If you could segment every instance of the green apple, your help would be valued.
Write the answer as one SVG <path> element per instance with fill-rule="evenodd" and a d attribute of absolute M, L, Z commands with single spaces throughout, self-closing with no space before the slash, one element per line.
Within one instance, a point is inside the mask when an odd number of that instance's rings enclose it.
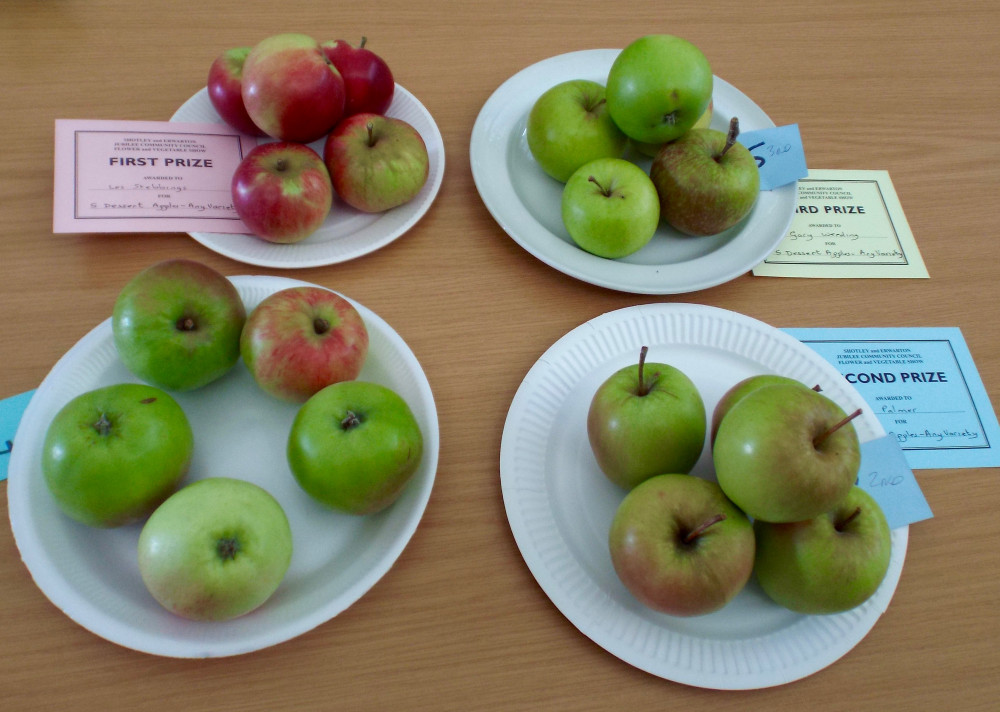
<path fill-rule="evenodd" d="M 648 158 L 654 158 L 664 145 L 664 143 L 645 143 L 637 141 L 632 141 L 633 147 L 642 155 Z M 710 100 L 708 107 L 699 119 L 692 125 L 691 129 L 709 128 L 714 110 L 714 101 Z"/>
<path fill-rule="evenodd" d="M 801 382 L 791 378 L 777 374 L 758 374 L 744 379 L 735 384 L 726 391 L 720 399 L 713 410 L 710 429 L 710 442 L 714 444 L 719 425 L 726 414 L 744 396 L 760 387 L 777 384 L 787 384 L 805 386 Z M 818 390 L 817 386 L 814 390 Z"/>
<path fill-rule="evenodd" d="M 193 433 L 187 417 L 178 403 L 166 392 L 145 384 L 123 383 L 97 388 L 76 396 L 60 409 L 48 426 L 44 439 L 41 468 L 48 488 L 60 509 L 74 520 L 96 527 L 114 527 L 135 521 L 147 515 L 172 493 L 188 470 L 193 450 Z"/>
<path fill-rule="evenodd" d="M 746 147 L 736 141 L 738 121 L 734 116 L 728 134 L 710 128 L 694 129 L 663 147 L 656 156 L 650 168 L 650 176 L 660 198 L 661 216 L 669 225 L 685 234 L 699 236 L 718 234 L 742 221 L 751 211 L 760 193 L 760 179 L 757 163 Z"/>
<path fill-rule="evenodd" d="M 191 620 L 220 621 L 244 615 L 264 604 L 280 586 L 290 564 L 293 550 L 291 529 L 283 508 L 267 490 L 247 481 L 223 477 L 212 477 L 198 481 L 179 490 L 156 509 L 142 528 L 138 544 L 138 566 L 144 584 L 155 599 L 167 610 Z"/>
<path fill-rule="evenodd" d="M 860 464 L 859 438 L 850 420 L 860 414 L 860 409 L 848 417 L 835 402 L 818 392 L 796 383 L 767 385 L 757 388 L 736 402 L 720 422 L 712 452 L 717 480 L 729 498 L 752 518 L 772 522 L 793 522 L 812 518 L 830 510 L 849 492 L 857 477 Z"/>
<path fill-rule="evenodd" d="M 565 81 L 548 89 L 534 103 L 528 117 L 526 131 L 527 144 L 534 159 L 547 174 L 564 183 L 582 165 L 598 158 L 621 157 L 626 149 L 628 140 L 611 119 L 607 111 L 604 86 L 591 80 L 578 79 Z"/>
<path fill-rule="evenodd" d="M 430 159 L 426 145 L 418 130 L 411 124 L 401 119 L 372 113 L 362 113 L 349 116 L 339 122 L 326 138 L 323 155 L 336 194 L 350 206 L 367 213 L 382 212 L 407 203 L 414 199 L 426 183 L 429 173 Z"/>
<path fill-rule="evenodd" d="M 303 490 L 316 500 L 334 509 L 356 515 L 375 513 L 388 507 L 399 497 L 420 464 L 423 450 L 423 438 L 419 424 L 405 400 L 393 390 L 377 383 L 353 380 L 327 386 L 308 399 L 299 410 L 292 424 L 287 443 L 287 458 L 292 473 Z"/>
<path fill-rule="evenodd" d="M 676 367 L 663 363 L 645 363 L 648 347 L 642 346 L 638 364 L 624 367 L 612 374 L 599 386 L 591 400 L 587 416 L 587 431 L 589 443 L 600 469 L 611 480 L 628 491 L 652 476 L 668 473 L 689 473 L 698 461 L 704 446 L 706 430 L 706 411 L 699 391 L 689 377 Z"/>
<path fill-rule="evenodd" d="M 238 361 L 240 335 L 247 314 L 239 293 L 229 280 L 208 266 L 187 259 L 171 259 L 154 264 L 141 272 L 125 285 L 117 297 L 112 314 L 113 340 L 120 358 L 129 370 L 143 380 L 167 390 L 184 391 L 200 387 L 224 375 Z"/>
<path fill-rule="evenodd" d="M 627 256 L 636 252 L 650 242 L 658 226 L 660 209 L 656 190 L 648 175 L 635 164 L 621 158 L 603 158 L 584 164 L 569 179 L 564 187 L 561 200 L 561 215 L 563 223 L 573 241 L 584 250 L 600 257 L 613 259 Z"/>
<path fill-rule="evenodd" d="M 713 77 L 709 62 L 700 49 L 686 39 L 666 34 L 652 34 L 637 39 L 625 47 L 614 61 L 609 71 L 606 90 L 608 110 L 614 122 L 629 138 L 642 143 L 662 144 L 682 136 L 702 117 L 712 99 Z"/>
<path fill-rule="evenodd" d="M 891 556 L 891 534 L 884 514 L 877 502 L 864 490 L 856 486 L 831 510 L 810 520 L 788 523 L 754 522 L 757 545 L 756 577 L 764 592 L 777 603 L 794 611 L 807 614 L 830 614 L 852 609 L 867 600 L 878 588 L 887 573 Z"/>
<path fill-rule="evenodd" d="M 716 483 L 685 474 L 662 474 L 644 481 L 627 494 L 616 511 L 609 535 L 609 548 L 614 568 L 620 580 L 641 603 L 655 610 L 677 616 L 703 615 L 721 609 L 742 590 L 754 570 L 755 540 L 751 522 L 724 494 Z"/>

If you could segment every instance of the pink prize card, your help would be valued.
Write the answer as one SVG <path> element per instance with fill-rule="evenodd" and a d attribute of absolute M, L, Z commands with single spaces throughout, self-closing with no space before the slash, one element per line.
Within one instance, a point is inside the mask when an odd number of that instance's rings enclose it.
<path fill-rule="evenodd" d="M 56 120 L 53 231 L 57 233 L 120 232 L 205 232 L 245 234 L 249 232 L 234 210 L 230 187 L 233 174 L 244 156 L 257 145 L 257 140 L 223 124 L 138 121 Z"/>

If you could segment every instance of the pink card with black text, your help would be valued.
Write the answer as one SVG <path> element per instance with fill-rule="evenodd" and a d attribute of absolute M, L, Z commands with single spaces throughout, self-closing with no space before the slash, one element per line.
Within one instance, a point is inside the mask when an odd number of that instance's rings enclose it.
<path fill-rule="evenodd" d="M 59 120 L 55 124 L 55 165 L 53 227 L 54 233 L 133 232 L 184 232 L 249 233 L 232 206 L 231 177 L 244 156 L 257 145 L 257 139 L 237 132 L 225 124 L 141 121 Z"/>

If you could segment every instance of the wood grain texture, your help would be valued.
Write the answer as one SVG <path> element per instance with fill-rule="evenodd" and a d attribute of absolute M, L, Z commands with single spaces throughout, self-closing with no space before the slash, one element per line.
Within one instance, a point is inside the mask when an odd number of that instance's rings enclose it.
<path fill-rule="evenodd" d="M 723 693 L 677 685 L 628 667 L 580 634 L 547 599 L 525 567 L 506 523 L 497 464 L 507 406 L 525 373 L 546 348 L 576 325 L 610 310 L 647 302 L 694 302 L 731 309 L 780 327 L 957 326 L 962 330 L 995 408 L 1000 404 L 1000 328 L 996 218 L 1000 157 L 996 133 L 1000 3 L 909 1 L 806 4 L 764 0 L 755 3 L 550 0 L 511 5 L 507 0 L 355 3 L 234 1 L 129 3 L 120 0 L 4 0 L 0 5 L 0 114 L 5 131 L 0 189 L 1 398 L 36 387 L 62 353 L 110 313 L 116 293 L 135 272 L 163 258 L 197 259 L 227 274 L 277 274 L 316 282 L 348 294 L 379 314 L 408 342 L 425 369 L 438 404 L 442 441 L 436 485 L 424 519 L 399 561 L 369 593 L 340 616 L 295 640 L 246 656 L 206 661 L 172 660 L 136 653 L 102 640 L 65 617 L 34 587 L 7 526 L 0 527 L 0 709 L 297 710 L 591 710 L 621 708 L 987 710 L 1000 698 L 998 508 L 997 469 L 926 470 L 916 473 L 936 516 L 911 528 L 906 564 L 892 605 L 868 636 L 845 657 L 813 676 L 786 686 L 748 693 Z M 574 281 L 536 260 L 505 235 L 478 198 L 469 165 L 469 136 L 481 105 L 506 78 L 535 61 L 582 48 L 618 47 L 654 30 L 684 36 L 703 48 L 717 73 L 757 102 L 779 124 L 798 123 L 813 168 L 888 169 L 931 276 L 929 280 L 815 280 L 742 277 L 694 294 L 643 298 Z M 367 39 L 434 116 L 445 140 L 446 172 L 438 200 L 416 228 L 383 250 L 347 263 L 288 272 L 251 267 L 214 254 L 184 235 L 56 235 L 52 233 L 53 121 L 58 118 L 165 120 L 204 83 L 209 64 L 221 50 L 292 29 L 324 38 Z M 6 485 L 0 484 L 0 507 L 7 511 Z"/>

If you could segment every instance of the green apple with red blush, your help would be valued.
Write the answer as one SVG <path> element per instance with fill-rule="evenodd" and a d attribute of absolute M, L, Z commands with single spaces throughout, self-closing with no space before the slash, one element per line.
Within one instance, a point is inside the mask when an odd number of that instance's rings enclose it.
<path fill-rule="evenodd" d="M 150 384 L 172 391 L 186 391 L 201 387 L 221 377 L 231 369 L 239 358 L 239 340 L 246 316 L 244 304 L 237 290 L 228 279 L 207 265 L 188 259 L 171 259 L 155 263 L 135 276 L 121 289 L 114 304 L 111 321 L 113 339 L 119 358 L 132 373 Z"/>
<path fill-rule="evenodd" d="M 425 184 L 429 174 L 429 156 L 425 142 L 415 127 L 404 120 L 372 113 L 359 113 L 343 119 L 326 138 L 323 150 L 323 159 L 330 176 L 334 191 L 338 197 L 353 208 L 369 213 L 383 212 L 407 203 L 416 197 Z"/>
<path fill-rule="evenodd" d="M 755 569 L 757 580 L 764 592 L 779 605 L 803 614 L 832 614 L 852 609 L 868 600 L 877 590 L 887 573 L 891 558 L 891 533 L 883 511 L 875 499 L 860 487 L 854 486 L 843 499 L 828 511 L 808 520 L 785 523 L 754 522 L 757 547 Z"/>
<path fill-rule="evenodd" d="M 224 621 L 248 614 L 268 601 L 281 584 L 290 565 L 293 551 L 292 532 L 284 509 L 271 494 L 256 484 L 237 478 L 209 477 L 182 488 L 161 504 L 143 525 L 138 542 L 138 567 L 144 585 L 158 603 L 176 615 L 196 621 Z"/>
<path fill-rule="evenodd" d="M 743 379 L 732 386 L 722 395 L 713 410 L 710 428 L 710 443 L 714 444 L 719 425 L 730 409 L 746 395 L 764 386 L 777 384 L 798 385 L 805 387 L 800 381 L 780 374 L 757 374 Z M 820 391 L 819 386 L 813 386 L 813 390 Z"/>
<path fill-rule="evenodd" d="M 704 615 L 721 609 L 743 589 L 752 574 L 756 545 L 751 521 L 725 495 L 716 483 L 688 474 L 666 473 L 644 480 L 626 495 L 616 510 L 609 533 L 609 550 L 617 577 L 641 603 L 654 610 L 676 616 Z"/>
<path fill-rule="evenodd" d="M 369 335 L 362 316 L 351 302 L 334 291 L 311 285 L 305 285 L 282 289 L 267 296 L 250 312 L 240 338 L 240 353 L 247 368 L 262 390 L 282 400 L 301 403 L 330 384 L 357 378 L 363 367 L 368 353 Z"/>
<path fill-rule="evenodd" d="M 739 399 L 721 419 L 712 450 L 717 481 L 731 500 L 752 518 L 772 522 L 792 522 L 810 519 L 833 509 L 854 486 L 860 466 L 860 442 L 852 421 L 862 412 L 859 408 L 849 415 L 832 399 L 799 383 L 763 385 Z"/>
<path fill-rule="evenodd" d="M 760 195 L 760 177 L 756 161 L 748 149 L 736 140 L 739 130 L 738 119 L 734 116 L 726 133 L 711 128 L 693 129 L 662 147 L 652 162 L 649 175 L 659 195 L 661 218 L 672 227 L 685 234 L 695 236 L 715 235 L 737 225 L 749 215 Z"/>
<path fill-rule="evenodd" d="M 621 368 L 609 376 L 594 393 L 587 414 L 587 434 L 591 449 L 601 470 L 610 480 L 628 491 L 646 479 L 663 473 L 688 473 L 693 469 L 703 450 L 706 432 L 706 411 L 701 395 L 692 380 L 679 369 L 666 363 L 646 362 L 648 347 L 643 346 L 640 351 L 638 363 Z"/>

